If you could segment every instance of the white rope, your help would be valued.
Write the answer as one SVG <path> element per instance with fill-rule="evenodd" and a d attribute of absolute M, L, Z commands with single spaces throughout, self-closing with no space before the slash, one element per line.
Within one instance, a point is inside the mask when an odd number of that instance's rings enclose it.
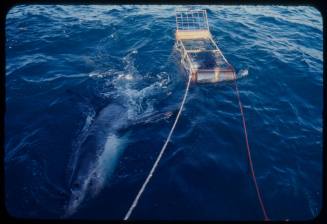
<path fill-rule="evenodd" d="M 132 204 L 124 218 L 124 220 L 128 220 L 134 209 L 137 206 L 139 199 L 144 191 L 144 190 L 146 186 L 150 180 L 154 172 L 157 167 L 160 160 L 166 148 L 178 121 L 181 113 L 183 109 L 184 105 L 188 92 L 191 80 L 191 74 L 189 74 L 189 78 L 185 92 L 180 108 L 174 123 L 170 131 L 165 143 L 162 148 L 150 172 L 142 186 L 134 200 Z"/>

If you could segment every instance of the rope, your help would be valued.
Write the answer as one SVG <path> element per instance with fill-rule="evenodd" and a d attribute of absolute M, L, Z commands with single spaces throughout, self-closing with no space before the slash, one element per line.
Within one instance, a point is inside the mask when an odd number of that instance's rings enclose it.
<path fill-rule="evenodd" d="M 128 220 L 138 203 L 140 198 L 143 193 L 153 174 L 158 165 L 161 158 L 169 142 L 180 116 L 184 106 L 186 98 L 188 93 L 191 80 L 191 75 L 189 75 L 189 79 L 187 85 L 181 105 L 174 123 L 164 144 L 150 172 L 138 193 L 129 209 L 124 218 L 124 220 Z M 235 73 L 233 73 L 234 77 L 235 90 L 238 100 L 240 111 L 242 117 L 242 121 L 244 132 L 248 159 L 250 167 L 252 177 L 255 187 L 257 195 L 264 217 L 265 222 L 270 220 L 267 214 L 257 182 L 254 170 L 249 143 L 246 125 L 245 118 L 239 92 Z"/>
<path fill-rule="evenodd" d="M 127 213 L 124 218 L 124 220 L 128 220 L 133 211 L 137 205 L 140 198 L 143 193 L 153 174 L 158 165 L 161 158 L 166 148 L 178 121 L 181 113 L 183 109 L 184 105 L 188 92 L 191 80 L 191 75 L 189 75 L 189 79 L 187 85 L 182 102 L 178 113 L 174 123 L 170 131 L 165 143 L 162 148 L 150 172 L 142 186 L 134 200 Z"/>
<path fill-rule="evenodd" d="M 269 219 L 263 202 L 262 198 L 257 182 L 253 166 L 252 158 L 251 157 L 251 153 L 249 145 L 248 137 L 245 119 L 244 113 L 242 107 L 242 105 L 238 88 L 236 78 L 235 71 L 234 74 L 233 72 L 234 76 L 235 91 L 238 99 L 240 111 L 242 118 L 243 127 L 244 131 L 245 139 L 246 143 L 247 153 L 249 163 L 252 177 L 255 187 L 258 199 L 264 216 L 264 220 L 267 221 L 271 220 Z"/>

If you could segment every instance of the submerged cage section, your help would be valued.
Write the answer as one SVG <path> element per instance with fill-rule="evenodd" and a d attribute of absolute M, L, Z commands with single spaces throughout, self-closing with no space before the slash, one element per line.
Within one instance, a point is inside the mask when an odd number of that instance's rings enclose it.
<path fill-rule="evenodd" d="M 231 80 L 235 78 L 235 72 L 233 67 L 229 64 L 213 39 L 209 29 L 207 15 L 205 10 L 188 10 L 186 11 L 176 11 L 176 41 L 177 47 L 181 54 L 181 60 L 182 64 L 192 77 L 192 80 L 198 82 L 216 82 L 226 80 Z"/>

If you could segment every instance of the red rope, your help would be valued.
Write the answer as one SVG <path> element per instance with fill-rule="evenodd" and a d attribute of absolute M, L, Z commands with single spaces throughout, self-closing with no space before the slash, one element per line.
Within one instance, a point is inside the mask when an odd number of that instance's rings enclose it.
<path fill-rule="evenodd" d="M 263 202 L 262 198 L 257 182 L 253 166 L 253 164 L 251 156 L 250 146 L 249 146 L 247 130 L 246 125 L 245 118 L 239 92 L 237 84 L 235 72 L 234 73 L 233 72 L 234 76 L 235 89 L 239 104 L 240 112 L 241 113 L 243 126 L 246 144 L 247 152 L 248 159 L 250 167 L 252 178 L 255 186 L 258 199 L 264 216 L 264 220 L 267 221 L 271 220 L 269 219 Z"/>

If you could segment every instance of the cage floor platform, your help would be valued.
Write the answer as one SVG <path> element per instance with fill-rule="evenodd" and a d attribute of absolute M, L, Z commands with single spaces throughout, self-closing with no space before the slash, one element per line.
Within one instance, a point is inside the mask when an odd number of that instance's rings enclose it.
<path fill-rule="evenodd" d="M 192 76 L 192 81 L 203 82 L 216 82 L 226 80 L 232 80 L 236 77 L 234 69 L 228 62 L 213 39 L 209 29 L 206 11 L 204 10 L 190 10 L 186 11 L 176 11 L 176 42 L 182 58 L 181 60 L 184 67 Z"/>

